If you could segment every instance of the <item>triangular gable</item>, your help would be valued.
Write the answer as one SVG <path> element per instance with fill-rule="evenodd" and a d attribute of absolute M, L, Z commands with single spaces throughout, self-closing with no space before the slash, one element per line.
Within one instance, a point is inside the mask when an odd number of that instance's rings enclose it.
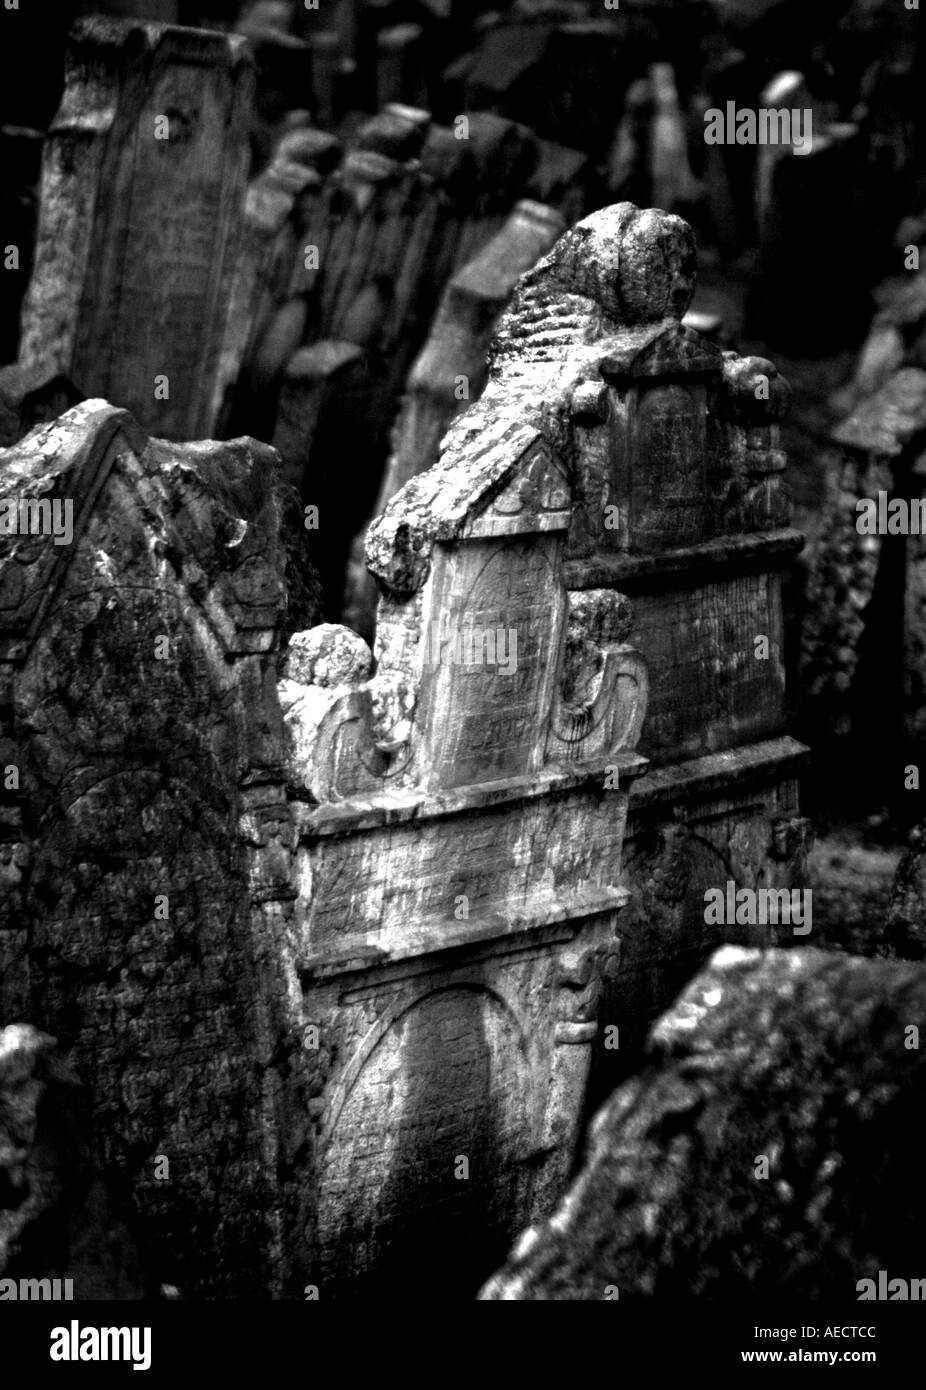
<path fill-rule="evenodd" d="M 4 542 L 0 556 L 0 645 L 6 659 L 24 659 L 66 574 L 79 541 L 112 467 L 117 441 L 140 455 L 148 441 L 129 413 L 96 398 L 76 406 L 43 431 L 2 452 L 5 496 L 37 496 L 68 501 L 73 509 L 73 529 L 70 544 L 57 546 L 50 537 L 16 536 Z M 74 449 L 68 450 L 66 440 L 73 435 Z"/>
<path fill-rule="evenodd" d="M 465 538 L 539 532 L 569 528 L 571 518 L 571 489 L 566 470 L 553 456 L 546 442 L 538 437 L 518 459 L 512 474 L 495 495 L 484 497 L 467 521 L 461 534 Z"/>
<path fill-rule="evenodd" d="M 601 375 L 607 380 L 712 372 L 721 372 L 723 360 L 722 352 L 694 330 L 674 320 L 666 320 L 661 323 L 618 333 L 608 341 L 606 352 L 599 364 Z"/>

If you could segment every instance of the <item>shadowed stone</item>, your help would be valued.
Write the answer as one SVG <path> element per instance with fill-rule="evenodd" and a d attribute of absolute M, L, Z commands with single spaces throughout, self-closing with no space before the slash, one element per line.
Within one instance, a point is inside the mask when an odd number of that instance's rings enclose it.
<path fill-rule="evenodd" d="M 56 1050 L 55 1040 L 28 1025 L 19 1024 L 0 1029 L 0 1301 L 10 1297 L 5 1280 L 70 1279 L 73 1300 L 140 1299 L 150 1296 L 132 1235 L 115 1211 L 109 1193 L 91 1157 L 85 1118 L 86 1099 L 75 1076 Z"/>
<path fill-rule="evenodd" d="M 481 1291 L 483 1300 L 604 1300 L 616 1297 L 697 1295 L 721 1299 L 788 1297 L 853 1301 L 881 1271 L 905 1280 L 921 1276 L 926 1222 L 916 1135 L 926 1094 L 926 1056 L 911 1040 L 926 1021 L 926 969 L 917 965 L 863 960 L 811 950 L 758 952 L 727 948 L 719 952 L 653 1029 L 642 1069 L 616 1091 L 594 1120 L 585 1166 L 550 1221 L 524 1232 L 505 1266 Z"/>

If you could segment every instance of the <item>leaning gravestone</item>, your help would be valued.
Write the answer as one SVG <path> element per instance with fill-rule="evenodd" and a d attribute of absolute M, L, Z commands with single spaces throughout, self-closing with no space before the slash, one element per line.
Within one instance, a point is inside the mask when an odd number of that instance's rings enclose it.
<path fill-rule="evenodd" d="M 56 1036 L 89 1087 L 97 1165 L 133 1207 L 158 1282 L 176 1283 L 188 1294 L 272 1293 L 281 1278 L 276 1262 L 272 1097 L 277 1088 L 267 1012 L 282 988 L 278 953 L 250 937 L 249 845 L 275 843 L 267 822 L 284 798 L 280 718 L 274 696 L 277 642 L 288 621 L 302 626 L 317 610 L 293 600 L 307 579 L 304 549 L 296 566 L 283 539 L 294 498 L 281 487 L 277 455 L 254 440 L 179 445 L 149 440 L 126 412 L 92 399 L 0 455 L 3 512 L 8 524 L 0 541 L 0 678 L 2 686 L 0 825 L 0 1018 L 28 1020 Z"/>
<path fill-rule="evenodd" d="M 71 36 L 64 98 L 48 135 L 43 162 L 40 220 L 33 275 L 22 310 L 21 364 L 61 372 L 86 396 L 102 396 L 132 411 L 139 424 L 165 438 L 189 439 L 211 434 L 213 406 L 243 216 L 253 74 L 245 40 L 213 32 L 94 18 L 79 22 Z"/>
<path fill-rule="evenodd" d="M 926 968 L 916 964 L 868 961 L 814 950 L 761 952 L 724 948 L 653 1029 L 642 1069 L 618 1089 L 594 1120 L 585 1165 L 551 1220 L 522 1234 L 505 1267 L 482 1290 L 484 1300 L 598 1300 L 696 1295 L 717 1299 L 834 1298 L 844 1306 L 860 1298 L 910 1298 L 909 1279 L 921 1279 L 926 1220 L 916 1135 L 926 1092 L 926 1065 L 918 1040 L 926 1019 Z"/>

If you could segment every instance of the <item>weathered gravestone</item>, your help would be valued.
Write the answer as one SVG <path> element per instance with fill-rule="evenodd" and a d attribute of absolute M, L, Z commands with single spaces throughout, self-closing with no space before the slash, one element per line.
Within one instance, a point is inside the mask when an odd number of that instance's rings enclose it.
<path fill-rule="evenodd" d="M 719 952 L 653 1029 L 642 1069 L 616 1091 L 594 1120 L 586 1163 L 551 1221 L 524 1232 L 505 1266 L 480 1293 L 484 1300 L 598 1300 L 696 1295 L 714 1299 L 831 1298 L 846 1306 L 859 1299 L 916 1297 L 908 1281 L 921 1279 L 926 1216 L 916 1135 L 926 1090 L 926 1062 L 917 1040 L 926 1020 L 926 968 L 916 964 L 871 961 L 813 950 L 761 952 L 727 948 Z"/>
<path fill-rule="evenodd" d="M 437 462 L 440 442 L 453 418 L 482 393 L 488 373 L 486 354 L 498 319 L 509 301 L 519 277 L 547 253 L 566 227 L 550 207 L 526 200 L 517 204 L 503 228 L 448 282 L 427 340 L 408 377 L 406 398 L 394 429 L 393 452 L 376 511 L 380 512 L 404 483 Z"/>
<path fill-rule="evenodd" d="M 793 773 L 802 749 L 782 735 L 779 564 L 800 542 L 785 526 L 775 423 L 786 397 L 770 363 L 726 357 L 680 324 L 693 286 L 693 243 L 684 222 L 620 205 L 580 223 L 522 283 L 494 341 L 492 378 L 482 401 L 453 425 L 437 465 L 408 482 L 369 529 L 366 556 L 381 589 L 375 668 L 357 635 L 329 626 L 293 640 L 283 696 L 299 837 L 297 939 L 306 1020 L 316 1023 L 319 1283 L 337 1294 L 396 1287 L 428 1266 L 462 1290 L 515 1211 L 547 1206 L 568 1169 L 599 1019 L 631 1044 L 699 953 L 743 928 L 706 926 L 703 890 L 713 884 L 789 884 L 800 869 L 802 838 Z M 626 643 L 631 618 L 623 583 L 635 589 L 634 640 L 659 678 L 649 686 L 659 720 L 641 722 L 644 662 Z M 557 985 L 577 992 L 577 1008 L 552 1022 Z M 660 766 L 643 777 L 629 750 L 640 744 Z M 630 872 L 622 852 L 628 787 L 632 817 Z M 633 907 L 615 891 L 616 875 L 634 891 Z M 771 648 L 754 667 L 756 633 Z"/>
<path fill-rule="evenodd" d="M 806 612 L 801 630 L 801 716 L 809 737 L 823 745 L 850 738 L 863 747 L 878 726 L 885 758 L 873 769 L 891 795 L 903 786 L 904 743 L 912 756 L 926 744 L 926 646 L 923 617 L 926 600 L 926 554 L 923 451 L 926 446 L 926 371 L 907 364 L 889 374 L 883 385 L 862 400 L 833 430 L 826 461 L 827 487 L 821 536 L 808 565 Z"/>
<path fill-rule="evenodd" d="M 43 163 L 40 220 L 32 279 L 23 306 L 20 363 L 65 374 L 85 396 L 102 396 L 131 410 L 143 427 L 170 439 L 195 439 L 213 432 L 213 407 L 240 236 L 249 153 L 247 140 L 253 73 L 245 40 L 213 32 L 104 19 L 98 16 L 78 22 L 69 45 L 66 92 L 46 142 Z"/>
<path fill-rule="evenodd" d="M 631 790 L 624 880 L 634 895 L 622 922 L 622 981 L 608 985 L 601 1014 L 612 1027 L 612 1041 L 597 1059 L 603 1075 L 635 1040 L 713 944 L 748 938 L 742 926 L 705 922 L 705 892 L 710 888 L 790 888 L 801 883 L 808 833 L 798 812 L 796 775 L 805 750 L 785 733 L 781 577 L 802 540 L 789 526 L 778 430 L 789 392 L 770 362 L 723 353 L 680 322 L 693 294 L 695 265 L 692 233 L 680 219 L 622 204 L 592 215 L 563 237 L 547 258 L 523 277 L 494 340 L 490 381 L 481 399 L 455 423 L 445 440 L 442 462 L 398 493 L 370 534 L 376 538 L 387 524 L 404 542 L 412 569 L 406 584 L 418 583 L 413 562 L 423 515 L 443 507 L 444 473 L 449 468 L 476 467 L 525 431 L 537 431 L 570 478 L 570 516 L 565 548 L 565 583 L 576 604 L 591 591 L 627 594 L 634 605 L 635 639 L 651 671 L 649 710 L 638 746 L 654 766 Z M 621 783 L 615 768 L 602 782 L 605 795 Z M 593 659 L 581 680 L 594 683 L 600 668 Z M 371 568 L 381 578 L 375 539 Z"/>
<path fill-rule="evenodd" d="M 618 885 L 627 794 L 600 795 L 604 765 L 613 761 L 628 786 L 644 765 L 633 752 L 645 711 L 646 669 L 626 640 L 631 626 L 630 606 L 615 592 L 566 595 L 561 560 L 572 507 L 567 474 L 539 430 L 526 426 L 478 457 L 452 457 L 408 487 L 371 529 L 368 553 L 382 588 L 375 677 L 365 644 L 346 629 L 328 625 L 293 639 L 282 685 L 297 828 L 295 959 L 312 1039 L 316 1172 L 311 1201 L 318 1246 L 314 1280 L 329 1297 L 405 1288 L 425 1261 L 440 1272 L 442 1291 L 470 1292 L 519 1212 L 546 1210 L 569 1171 L 580 1124 L 601 980 L 618 966 L 616 922 L 628 896 Z"/>
<path fill-rule="evenodd" d="M 500 118 L 478 114 L 468 117 L 465 140 L 450 129 L 434 126 L 426 110 L 390 103 L 363 125 L 307 209 L 289 285 L 249 349 L 238 398 L 246 412 L 250 398 L 263 402 L 263 411 L 234 414 L 235 428 L 272 439 L 304 497 L 324 517 L 322 575 L 332 617 L 339 615 L 351 542 L 373 513 L 389 446 L 389 430 L 412 359 L 424 339 L 440 297 L 457 264 L 475 254 L 506 223 L 537 158 L 531 134 Z M 351 460 L 351 487 L 344 488 L 344 458 Z M 535 229 L 522 228 L 528 241 Z"/>
<path fill-rule="evenodd" d="M 518 203 L 502 229 L 447 283 L 427 340 L 410 371 L 402 404 L 392 431 L 392 448 L 374 512 L 379 513 L 405 482 L 437 462 L 440 442 L 452 419 L 482 394 L 488 374 L 487 350 L 499 318 L 510 299 L 519 276 L 545 254 L 565 228 L 559 216 L 549 207 L 526 200 Z M 376 599 L 375 583 L 363 564 L 363 534 L 355 539 L 347 578 L 344 619 L 364 636 L 372 633 Z"/>
<path fill-rule="evenodd" d="M 285 803 L 279 707 L 274 700 L 278 634 L 318 613 L 302 542 L 283 543 L 289 523 L 295 536 L 300 519 L 296 497 L 280 486 L 278 458 L 253 440 L 178 445 L 148 440 L 127 413 L 92 399 L 0 455 L 4 532 L 0 545 L 0 687 L 2 691 L 2 896 L 0 900 L 0 1017 L 29 1020 L 55 1034 L 91 1090 L 96 1159 L 118 1196 L 132 1202 L 157 1282 L 177 1283 L 187 1294 L 271 1294 L 282 1287 L 277 1193 L 273 1000 L 283 992 L 281 956 L 270 936 L 251 937 L 250 847 L 275 844 L 267 819 Z"/>

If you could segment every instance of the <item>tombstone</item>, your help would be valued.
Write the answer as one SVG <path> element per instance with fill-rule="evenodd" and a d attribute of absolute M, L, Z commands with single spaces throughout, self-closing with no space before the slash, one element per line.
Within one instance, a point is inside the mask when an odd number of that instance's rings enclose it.
<path fill-rule="evenodd" d="M 836 118 L 837 113 L 833 103 L 819 101 L 802 73 L 794 70 L 780 72 L 763 90 L 759 99 L 759 107 L 778 111 L 801 112 L 801 131 L 807 122 L 806 112 L 810 112 L 810 129 L 820 136 Z M 776 164 L 783 155 L 793 149 L 793 137 L 791 142 L 766 145 L 759 148 L 756 169 L 756 213 L 761 235 L 764 224 L 772 213 L 773 179 Z"/>
<path fill-rule="evenodd" d="M 465 264 L 500 228 L 514 203 L 521 196 L 537 165 L 539 151 L 534 133 L 525 127 L 486 111 L 476 111 L 468 117 L 468 141 L 475 163 L 475 190 L 454 251 L 455 265 Z"/>
<path fill-rule="evenodd" d="M 318 614 L 298 508 L 281 481 L 275 452 L 253 440 L 181 445 L 149 440 L 125 411 L 91 399 L 0 454 L 5 529 L 0 544 L 0 660 L 3 670 L 2 910 L 0 914 L 0 1017 L 28 1019 L 57 1038 L 89 1088 L 95 1165 L 133 1203 L 140 1245 L 189 1297 L 279 1293 L 285 1276 L 275 1257 L 274 1217 L 265 1200 L 277 1183 L 267 1144 L 274 1142 L 274 998 L 282 997 L 282 956 L 259 948 L 250 935 L 252 903 L 275 897 L 268 859 L 281 864 L 282 726 L 275 695 L 277 648 L 288 623 L 303 626 Z M 264 849 L 264 878 L 250 878 L 250 857 Z"/>
<path fill-rule="evenodd" d="M 339 617 L 351 542 L 372 514 L 388 452 L 388 434 L 412 358 L 424 339 L 440 295 L 466 245 L 477 249 L 501 226 L 536 155 L 536 142 L 508 121 L 473 116 L 469 141 L 432 126 L 427 111 L 392 103 L 360 127 L 339 166 L 324 183 L 307 215 L 303 241 L 317 250 L 317 269 L 303 273 L 299 246 L 289 294 L 252 336 L 238 396 L 253 412 L 233 414 L 234 428 L 273 438 L 285 458 L 289 476 L 303 492 L 305 502 L 325 509 L 323 579 L 329 595 L 328 616 Z M 343 491 L 343 457 L 357 460 L 348 494 Z"/>
<path fill-rule="evenodd" d="M 425 1266 L 463 1292 L 514 1212 L 548 1209 L 568 1170 L 582 1097 L 601 1083 L 602 1022 L 615 1023 L 629 1045 L 672 996 L 678 978 L 719 935 L 704 919 L 704 889 L 715 882 L 790 884 L 800 879 L 807 832 L 797 812 L 796 775 L 804 750 L 782 732 L 779 566 L 800 541 L 784 524 L 776 424 L 788 397 L 771 364 L 725 356 L 679 324 L 693 291 L 693 239 L 679 219 L 622 205 L 587 218 L 523 279 L 493 341 L 491 380 L 481 400 L 451 426 L 438 463 L 403 486 L 367 532 L 367 562 L 381 589 L 375 660 L 347 630 L 329 626 L 294 638 L 281 688 L 290 784 L 298 801 L 299 955 L 305 1014 L 326 1042 L 312 1094 L 319 1169 L 311 1213 L 319 1236 L 317 1283 L 336 1297 L 387 1290 Z M 771 658 L 758 675 L 748 664 L 756 625 L 770 633 Z M 564 986 L 572 999 L 552 1032 L 548 1004 Z M 610 532 L 603 523 L 609 506 L 627 512 L 627 524 Z M 634 750 L 649 747 L 660 766 L 646 771 Z M 453 1166 L 463 1158 L 474 1183 L 465 1189 Z M 669 636 L 680 604 L 692 621 Z M 754 382 L 767 372 L 773 388 L 755 397 Z M 650 734 L 646 695 L 662 717 Z M 631 897 L 611 897 L 617 873 Z M 763 927 L 750 938 L 768 944 L 777 934 Z"/>
<path fill-rule="evenodd" d="M 570 23 L 504 23 L 485 31 L 466 76 L 464 101 L 460 109 L 485 110 L 524 124 L 541 137 L 555 140 L 573 148 L 586 150 L 597 161 L 604 153 L 620 112 L 625 38 L 606 18 L 586 19 Z"/>
<path fill-rule="evenodd" d="M 22 314 L 21 364 L 61 372 L 85 395 L 103 395 L 130 409 L 141 424 L 163 438 L 190 439 L 212 432 L 211 413 L 240 238 L 248 154 L 247 137 L 253 76 L 244 40 L 213 32 L 92 18 L 82 21 L 72 33 L 64 98 L 47 140 L 43 162 L 41 210 L 34 269 Z"/>
<path fill-rule="evenodd" d="M 497 320 L 509 301 L 519 277 L 550 249 L 564 229 L 561 219 L 548 207 L 527 200 L 518 203 L 502 230 L 449 281 L 432 326 L 431 335 L 410 373 L 405 408 L 396 428 L 394 462 L 380 494 L 379 511 L 406 481 L 437 462 L 439 442 L 452 418 L 480 396 L 488 375 L 486 354 Z M 467 391 L 464 397 L 458 388 L 462 381 Z"/>
<path fill-rule="evenodd" d="M 652 64 L 649 71 L 653 100 L 653 115 L 650 139 L 650 160 L 651 198 L 653 205 L 671 211 L 696 203 L 700 191 L 689 164 L 686 127 L 683 118 L 673 69 L 670 63 L 661 62 Z"/>
<path fill-rule="evenodd" d="M 427 340 L 408 377 L 405 397 L 392 433 L 392 450 L 375 509 L 378 514 L 405 482 L 437 462 L 440 441 L 453 418 L 480 396 L 488 375 L 486 355 L 494 329 L 520 275 L 548 251 L 565 227 L 553 209 L 525 200 L 518 204 L 499 233 L 447 285 Z M 372 635 L 376 589 L 362 562 L 362 536 L 355 541 L 348 577 L 345 620 L 363 635 Z"/>
<path fill-rule="evenodd" d="M 332 396 L 337 394 L 345 375 L 356 375 L 363 358 L 363 350 L 352 343 L 327 340 L 298 350 L 286 366 L 280 395 L 273 444 L 280 454 L 284 465 L 284 475 L 293 486 L 317 498 L 316 505 L 323 503 L 317 488 L 318 479 L 307 472 L 319 419 Z"/>
<path fill-rule="evenodd" d="M 550 1221 L 524 1231 L 504 1267 L 483 1288 L 480 1299 L 514 1301 L 705 1298 L 728 1301 L 793 1299 L 802 1306 L 826 1303 L 846 1307 L 859 1300 L 914 1296 L 907 1281 L 918 1278 L 926 1222 L 916 1146 L 908 1141 L 924 1102 L 926 1071 L 917 1037 L 926 1002 L 926 971 L 921 964 L 870 960 L 816 950 L 758 952 L 728 948 L 719 951 L 652 1030 L 641 1071 L 620 1086 L 592 1122 L 590 1148 L 580 1173 Z"/>
<path fill-rule="evenodd" d="M 317 124 L 324 129 L 333 129 L 343 113 L 344 97 L 344 60 L 339 37 L 336 31 L 320 31 L 306 38 L 312 55 L 311 69 L 312 73 L 313 112 Z"/>
<path fill-rule="evenodd" d="M 682 324 L 694 287 L 694 246 L 690 231 L 680 219 L 622 204 L 584 219 L 522 280 L 492 342 L 490 379 L 484 394 L 450 427 L 441 457 L 480 456 L 524 428 L 538 429 L 572 460 L 571 517 L 564 556 L 569 594 L 616 590 L 633 603 L 636 641 L 651 671 L 649 709 L 638 746 L 653 768 L 631 788 L 624 880 L 632 892 L 624 954 L 627 990 L 604 987 L 603 1014 L 633 1046 L 673 989 L 714 944 L 742 939 L 742 928 L 713 926 L 705 920 L 704 891 L 732 880 L 741 886 L 798 884 L 803 876 L 810 835 L 799 811 L 797 777 L 807 751 L 786 733 L 781 585 L 802 538 L 790 527 L 778 423 L 788 405 L 788 387 L 769 361 L 726 354 Z M 410 553 L 418 544 L 419 497 L 440 503 L 442 462 L 394 496 L 384 515 L 405 526 Z M 604 1089 L 621 1055 L 598 1050 L 593 1087 Z"/>
<path fill-rule="evenodd" d="M 397 160 L 408 160 L 419 156 L 431 123 L 431 116 L 426 110 L 397 102 L 384 101 L 380 112 L 364 124 L 357 133 L 356 148 L 368 149 Z"/>
<path fill-rule="evenodd" d="M 794 782 L 802 751 L 780 728 L 778 563 L 799 541 L 783 523 L 777 421 L 787 397 L 770 364 L 724 356 L 678 323 L 692 297 L 694 244 L 680 220 L 622 205 L 587 218 L 523 279 L 494 339 L 492 376 L 482 399 L 450 428 L 439 463 L 404 486 L 369 530 L 366 554 L 381 591 L 375 660 L 358 635 L 315 619 L 304 550 L 289 534 L 299 515 L 274 451 L 249 439 L 184 445 L 146 439 L 126 412 L 89 400 L 0 458 L 8 501 L 30 499 L 30 518 L 73 499 L 68 535 L 9 529 L 0 544 L 6 685 L 3 788 L 4 896 L 0 897 L 0 1010 L 56 1032 L 92 1083 L 100 1165 L 132 1193 L 143 1239 L 189 1295 L 300 1297 L 309 1282 L 327 1299 L 395 1291 L 424 1266 L 440 1272 L 442 1292 L 474 1292 L 522 1226 L 549 1213 L 566 1183 L 612 1022 L 626 1045 L 664 1005 L 693 955 L 739 931 L 706 926 L 702 890 L 718 880 L 791 886 L 804 847 Z M 745 660 L 758 624 L 773 644 L 759 676 Z M 684 602 L 694 621 L 673 635 L 670 616 Z M 628 518 L 610 530 L 600 515 L 611 505 Z"/>
<path fill-rule="evenodd" d="M 235 32 L 245 36 L 255 64 L 256 77 L 252 127 L 250 132 L 255 166 L 262 167 L 269 159 L 287 113 L 309 107 L 313 100 L 313 84 L 314 51 L 309 44 L 288 32 L 289 10 L 275 22 L 273 15 L 256 14 L 249 24 L 246 19 L 235 26 Z"/>
<path fill-rule="evenodd" d="M 426 97 L 424 72 L 425 60 L 422 25 L 406 23 L 382 29 L 377 36 L 377 60 L 376 91 L 378 103 L 420 101 Z"/>
<path fill-rule="evenodd" d="M 871 198 L 856 126 L 836 123 L 819 131 L 815 126 L 811 148 L 787 150 L 772 164 L 766 214 L 762 224 L 756 273 L 747 303 L 747 333 L 778 348 L 804 356 L 833 354 L 861 340 L 870 316 L 869 290 L 865 278 L 858 275 L 858 266 L 876 265 Z"/>
<path fill-rule="evenodd" d="M 1 125 L 0 130 L 0 161 L 4 170 L 4 179 L 0 191 L 0 225 L 3 229 L 0 251 L 0 363 L 11 363 L 17 355 L 19 318 L 33 258 L 37 213 L 37 197 L 43 139 L 41 131 L 14 125 Z M 4 57 L 10 61 L 14 56 L 8 52 Z"/>
<path fill-rule="evenodd" d="M 553 206 L 560 212 L 564 223 L 568 226 L 579 220 L 594 203 L 593 199 L 597 196 L 597 178 L 588 156 L 582 151 L 572 149 L 552 141 L 542 140 L 538 142 L 539 159 L 526 191 L 531 199 Z"/>
<path fill-rule="evenodd" d="M 578 1133 L 601 974 L 616 967 L 615 925 L 626 896 L 613 886 L 619 873 L 626 792 L 600 797 L 603 762 L 616 759 L 628 785 L 643 767 L 632 751 L 645 712 L 646 670 L 627 640 L 632 621 L 629 606 L 613 593 L 568 596 L 562 585 L 562 552 L 571 509 L 567 473 L 536 431 L 526 430 L 479 456 L 454 458 L 414 481 L 400 495 L 418 518 L 409 550 L 398 499 L 371 528 L 368 548 L 383 589 L 375 677 L 351 633 L 330 625 L 295 639 L 280 692 L 287 725 L 290 780 L 304 804 L 298 820 L 299 958 L 305 1013 L 325 1039 L 317 1086 L 317 1285 L 335 1297 L 393 1286 L 426 1258 L 438 1262 L 443 1286 L 465 1291 L 520 1212 L 545 1208 L 569 1169 Z M 601 680 L 586 690 L 572 647 L 599 663 Z M 492 639 L 474 660 L 454 645 L 480 633 Z"/>
<path fill-rule="evenodd" d="M 245 416 L 250 403 L 242 399 L 253 383 L 240 377 L 251 365 L 279 303 L 311 289 L 315 272 L 305 270 L 306 244 L 299 236 L 300 225 L 313 217 L 327 171 L 340 148 L 335 138 L 308 128 L 291 129 L 280 140 L 273 160 L 249 186 L 244 209 L 242 241 L 233 279 L 221 358 L 216 375 L 210 415 L 217 433 L 226 434 L 232 423 Z M 280 364 L 272 364 L 266 373 L 272 380 Z"/>
<path fill-rule="evenodd" d="M 926 592 L 926 545 L 911 510 L 926 488 L 920 461 L 926 441 L 926 371 L 903 365 L 834 428 L 824 462 L 829 481 L 819 539 L 808 565 L 806 610 L 800 635 L 801 723 L 821 747 L 834 753 L 846 738 L 862 748 L 877 727 L 885 755 L 871 772 L 888 794 L 902 785 L 903 767 L 926 740 L 926 650 L 922 636 L 923 603 Z M 908 522 L 899 526 L 887 513 L 888 500 L 898 498 L 907 507 Z M 862 517 L 866 506 L 876 508 L 873 528 Z M 836 754 L 837 763 L 845 765 L 844 752 Z"/>

